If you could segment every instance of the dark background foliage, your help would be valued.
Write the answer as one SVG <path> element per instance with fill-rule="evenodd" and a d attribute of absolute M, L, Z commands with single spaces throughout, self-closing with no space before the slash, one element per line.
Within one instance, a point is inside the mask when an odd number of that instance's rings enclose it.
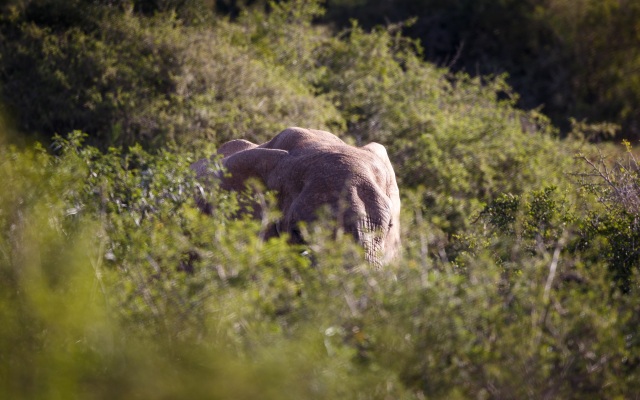
<path fill-rule="evenodd" d="M 508 81 L 520 95 L 518 105 L 526 109 L 539 108 L 566 132 L 569 128 L 569 118 L 594 122 L 608 121 L 622 125 L 622 136 L 637 139 L 640 134 L 640 99 L 638 95 L 638 85 L 640 61 L 640 35 L 637 27 L 640 20 L 640 3 L 632 0 L 582 0 L 578 1 L 542 0 L 470 0 L 448 1 L 432 0 L 402 1 L 328 0 L 326 21 L 347 27 L 350 19 L 356 19 L 366 27 L 416 19 L 402 31 L 408 36 L 420 39 L 424 49 L 423 56 L 427 60 L 475 75 L 509 73 Z"/>
<path fill-rule="evenodd" d="M 368 30 L 376 26 L 410 22 L 402 28 L 403 34 L 420 40 L 423 58 L 438 65 L 477 76 L 508 74 L 507 81 L 519 95 L 517 105 L 523 109 L 541 109 L 566 135 L 571 129 L 570 119 L 592 123 L 611 122 L 621 126 L 619 136 L 636 139 L 640 134 L 639 121 L 640 37 L 637 27 L 640 20 L 640 4 L 631 0 L 583 0 L 572 2 L 562 0 L 446 1 L 431 0 L 405 1 L 328 0 L 324 15 L 315 17 L 316 22 L 332 25 L 338 29 L 349 27 L 353 19 Z M 104 28 L 98 21 L 110 9 L 130 9 L 135 13 L 151 16 L 163 12 L 175 12 L 181 22 L 189 25 L 206 23 L 227 15 L 237 18 L 245 6 L 270 11 L 271 5 L 261 1 L 147 0 L 125 1 L 116 0 L 86 1 L 33 0 L 12 2 L 24 10 L 19 17 L 21 23 L 34 22 L 38 27 L 58 30 L 78 28 L 85 34 L 93 34 Z M 34 75 L 32 62 L 6 49 L 3 63 L 4 77 L 13 76 L 3 86 L 5 103 L 16 113 L 32 104 L 36 113 L 41 114 L 52 108 L 47 104 L 40 104 L 31 96 L 24 96 L 22 102 L 11 97 L 20 81 L 14 82 L 17 72 L 23 73 L 27 80 Z M 55 114 L 42 121 L 43 127 L 63 132 L 69 129 L 64 116 Z M 83 101 L 81 93 L 67 93 L 64 82 L 56 82 L 49 87 L 63 100 Z M 22 37 L 16 19 L 8 24 L 5 18 L 3 37 L 6 42 Z M 24 131 L 31 132 L 39 128 L 38 121 L 23 121 Z M 47 88 L 47 77 L 39 77 L 32 84 Z M 77 79 L 89 79 L 79 69 L 70 73 Z M 77 60 L 75 68 L 93 68 L 84 60 Z M 150 79 L 167 80 L 153 74 Z M 61 57 L 73 57 L 67 51 Z M 170 65 L 164 73 L 170 73 Z"/>

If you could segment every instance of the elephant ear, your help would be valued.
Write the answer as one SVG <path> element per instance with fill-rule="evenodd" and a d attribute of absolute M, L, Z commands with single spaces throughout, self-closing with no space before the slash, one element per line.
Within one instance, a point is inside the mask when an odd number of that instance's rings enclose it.
<path fill-rule="evenodd" d="M 217 155 L 222 155 L 224 159 L 234 154 L 249 149 L 257 148 L 257 145 L 249 141 L 242 139 L 237 139 L 226 142 L 217 149 Z M 206 176 L 209 172 L 209 166 L 216 156 L 216 155 L 213 155 L 209 158 L 201 159 L 191 164 L 190 168 L 196 172 L 197 179 Z"/>
<path fill-rule="evenodd" d="M 255 148 L 257 147 L 257 145 L 249 141 L 242 139 L 236 139 L 225 143 L 217 149 L 217 153 L 222 155 L 225 158 L 242 151 Z"/>
<path fill-rule="evenodd" d="M 197 161 L 191 164 L 190 167 L 194 172 L 195 170 L 196 176 L 197 178 L 201 178 L 206 175 L 208 171 L 208 167 L 210 163 L 210 160 L 206 158 Z"/>
<path fill-rule="evenodd" d="M 223 159 L 223 165 L 232 176 L 225 176 L 222 181 L 222 185 L 223 189 L 241 191 L 244 187 L 244 182 L 250 178 L 257 178 L 261 180 L 266 184 L 270 173 L 281 160 L 289 154 L 286 150 L 270 149 L 256 147 L 241 151 Z"/>

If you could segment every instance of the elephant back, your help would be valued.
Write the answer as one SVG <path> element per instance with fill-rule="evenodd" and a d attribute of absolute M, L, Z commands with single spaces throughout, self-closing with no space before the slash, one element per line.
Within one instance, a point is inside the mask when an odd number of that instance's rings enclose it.
<path fill-rule="evenodd" d="M 318 148 L 334 146 L 347 145 L 341 139 L 329 132 L 318 130 L 308 129 L 296 127 L 292 127 L 281 132 L 272 139 L 259 147 L 285 150 L 291 152 L 297 150 L 307 150 L 313 148 Z"/>

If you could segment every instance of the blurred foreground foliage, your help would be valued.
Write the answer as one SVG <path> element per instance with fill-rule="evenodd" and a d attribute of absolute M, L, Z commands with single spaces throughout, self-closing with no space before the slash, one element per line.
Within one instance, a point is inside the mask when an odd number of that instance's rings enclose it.
<path fill-rule="evenodd" d="M 609 128 L 576 123 L 571 138 L 561 141 L 545 116 L 515 108 L 517 96 L 501 76 L 478 78 L 453 73 L 421 61 L 419 45 L 390 28 L 366 32 L 356 24 L 338 35 L 310 23 L 324 11 L 317 3 L 297 1 L 273 3 L 270 13 L 245 9 L 234 22 L 197 12 L 202 2 L 74 1 L 78 13 L 65 13 L 63 1 L 12 1 L 0 18 L 2 95 L 17 130 L 46 137 L 45 145 L 21 143 L 9 123 L 0 123 L 0 335 L 0 398 L 418 398 L 624 398 L 640 391 L 640 341 L 637 330 L 640 316 L 638 195 L 639 169 L 631 149 L 610 159 L 583 140 L 593 132 Z M 285 239 L 259 240 L 270 218 L 277 218 L 273 194 L 255 188 L 242 195 L 260 199 L 271 210 L 262 221 L 235 218 L 239 197 L 196 182 L 188 166 L 231 137 L 264 141 L 291 124 L 331 129 L 356 146 L 374 140 L 386 145 L 401 184 L 403 257 L 378 271 L 364 263 L 360 248 L 345 237 L 334 237 L 325 222 L 303 227 L 308 246 L 292 246 Z M 211 216 L 199 212 L 194 199 L 203 195 L 212 205 Z"/>
<path fill-rule="evenodd" d="M 640 234 L 637 218 L 586 163 L 570 190 L 551 187 L 497 196 L 466 229 L 455 232 L 444 245 L 438 237 L 437 210 L 423 206 L 422 189 L 405 191 L 403 222 L 403 258 L 378 271 L 365 264 L 361 250 L 346 237 L 332 238 L 330 227 L 319 224 L 306 227 L 309 246 L 289 245 L 285 237 L 262 242 L 259 235 L 268 222 L 231 218 L 239 203 L 235 196 L 212 187 L 205 192 L 214 212 L 207 216 L 198 210 L 193 196 L 202 189 L 187 166 L 195 158 L 176 149 L 150 154 L 139 147 L 103 152 L 81 143 L 84 135 L 78 132 L 54 141 L 55 156 L 39 146 L 23 148 L 3 144 L 0 167 L 6 189 L 0 196 L 0 394 L 4 398 L 177 398 L 428 398 L 509 397 L 616 398 L 640 391 L 640 342 L 637 331 L 640 299 L 637 238 Z M 272 195 L 260 191 L 249 194 L 273 205 Z M 638 168 L 617 172 L 631 179 L 638 180 Z"/>

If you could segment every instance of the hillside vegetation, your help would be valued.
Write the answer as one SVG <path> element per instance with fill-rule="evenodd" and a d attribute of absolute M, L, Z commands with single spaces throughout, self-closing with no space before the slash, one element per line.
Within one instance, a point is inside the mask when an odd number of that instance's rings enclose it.
<path fill-rule="evenodd" d="M 421 46 L 394 27 L 363 30 L 356 22 L 340 32 L 314 23 L 325 11 L 320 2 L 296 0 L 272 3 L 268 11 L 246 9 L 232 20 L 211 12 L 205 1 L 89 1 L 21 0 L 4 5 L 0 19 L 0 90 L 3 105 L 0 123 L 0 333 L 0 398 L 178 398 L 289 399 L 384 398 L 394 399 L 457 398 L 627 398 L 640 392 L 640 272 L 639 169 L 630 143 L 625 151 L 595 147 L 585 139 L 612 127 L 575 123 L 570 137 L 560 140 L 557 128 L 541 113 L 516 108 L 518 96 L 501 76 L 473 77 L 423 62 Z M 289 245 L 286 238 L 258 240 L 266 221 L 233 218 L 239 199 L 213 186 L 205 193 L 214 210 L 211 216 L 200 213 L 193 198 L 202 189 L 188 165 L 233 137 L 262 142 L 291 125 L 328 129 L 356 146 L 375 140 L 386 146 L 398 177 L 403 202 L 401 259 L 379 271 L 366 264 L 361 249 L 347 237 L 333 237 L 328 221 L 303 227 L 308 245 Z M 255 188 L 250 194 L 275 210 L 275 196 Z"/>

